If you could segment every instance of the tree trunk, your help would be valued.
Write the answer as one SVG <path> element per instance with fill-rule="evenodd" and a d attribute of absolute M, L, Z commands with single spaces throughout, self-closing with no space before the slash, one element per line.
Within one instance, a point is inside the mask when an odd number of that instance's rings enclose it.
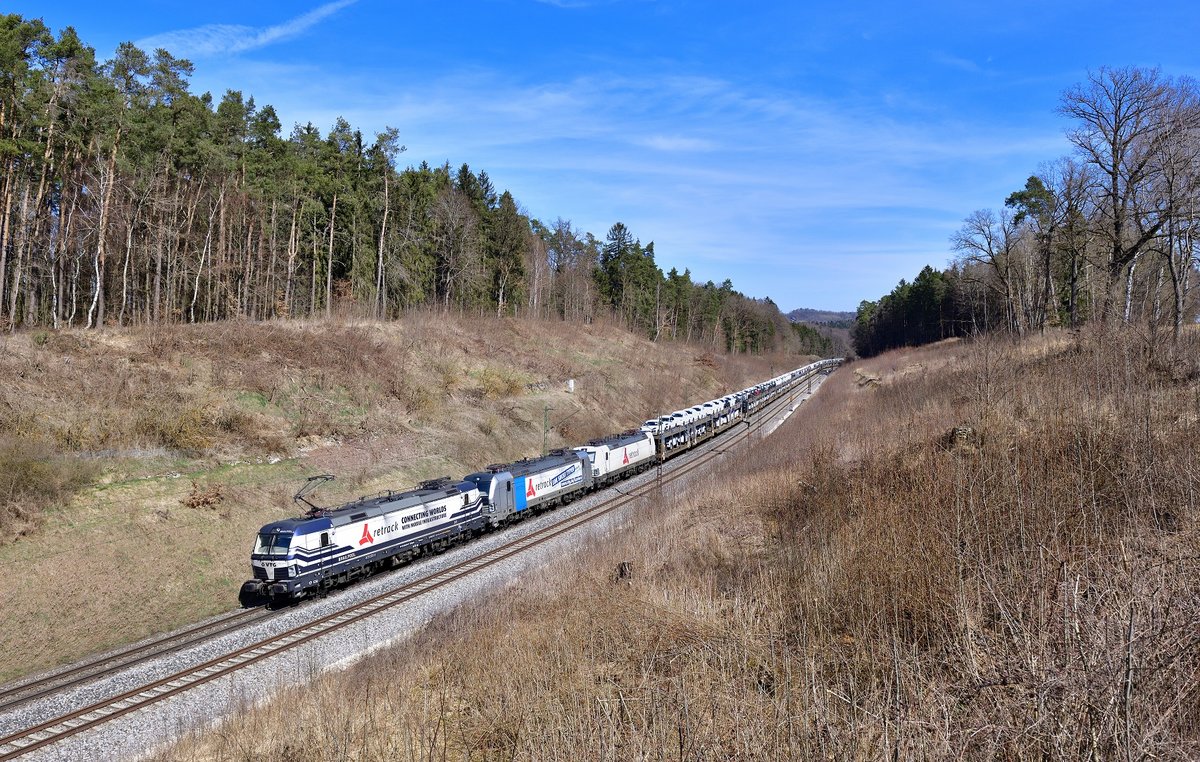
<path fill-rule="evenodd" d="M 1128 324 L 1131 318 L 1132 296 L 1135 272 L 1138 263 L 1139 255 L 1135 255 L 1128 268 L 1125 292 L 1125 303 L 1123 313 L 1123 322 Z"/>
<path fill-rule="evenodd" d="M 97 254 L 95 259 L 96 275 L 95 293 L 88 317 L 87 328 L 102 327 L 105 319 L 105 298 L 104 277 L 107 255 L 107 236 L 113 187 L 115 186 L 117 149 L 119 141 L 119 132 L 110 152 L 104 179 L 101 189 L 101 207 L 97 235 Z"/>
<path fill-rule="evenodd" d="M 290 317 L 293 312 L 292 304 L 295 273 L 295 263 L 298 252 L 298 220 L 300 209 L 299 199 L 295 199 L 295 204 L 292 217 L 288 243 L 288 251 L 286 281 L 284 299 L 284 317 Z"/>
<path fill-rule="evenodd" d="M 124 263 L 122 270 L 122 294 L 120 311 L 118 317 L 118 326 L 124 326 L 125 315 L 128 302 L 128 278 L 133 246 L 133 240 L 134 222 L 132 216 L 126 226 L 126 239 Z"/>
<path fill-rule="evenodd" d="M 219 211 L 221 201 L 224 195 L 224 188 L 222 187 L 218 201 L 210 213 L 207 225 L 204 244 L 202 248 L 200 261 L 196 272 L 191 303 L 189 311 L 189 322 L 195 323 L 195 307 L 198 299 L 201 279 L 208 256 L 212 249 L 212 243 L 215 220 Z"/>
<path fill-rule="evenodd" d="M 390 171 L 385 170 L 384 177 L 384 195 L 383 210 L 378 247 L 376 269 L 376 319 L 382 319 L 386 311 L 386 295 L 384 277 L 384 254 L 388 219 L 390 210 L 389 195 L 389 177 Z"/>
<path fill-rule="evenodd" d="M 338 197 L 336 191 L 333 197 L 329 227 L 327 262 L 326 284 L 325 295 L 326 301 L 325 308 L 326 318 L 331 317 L 332 299 L 333 262 L 334 250 L 334 239 L 336 224 L 336 213 Z"/>
<path fill-rule="evenodd" d="M 14 264 L 12 280 L 9 296 L 9 329 L 14 331 L 18 321 L 16 309 L 20 290 L 20 282 L 22 277 L 24 254 L 26 247 L 26 242 L 29 236 L 28 225 L 24 224 L 28 217 L 29 194 L 30 190 L 27 184 L 23 191 L 20 214 L 21 228 L 15 239 L 16 257 Z"/>
<path fill-rule="evenodd" d="M 317 269 L 320 251 L 320 237 L 318 233 L 316 217 L 314 215 L 312 227 L 312 258 L 310 284 L 310 301 L 308 311 L 309 318 L 315 317 L 317 305 L 316 298 L 317 291 L 318 273 Z"/>
<path fill-rule="evenodd" d="M 14 162 L 10 162 L 6 169 L 4 181 L 4 192 L 3 215 L 0 219 L 0 310 L 3 310 L 6 282 L 9 245 L 11 237 L 12 223 L 12 207 L 16 182 L 16 176 L 13 170 Z"/>

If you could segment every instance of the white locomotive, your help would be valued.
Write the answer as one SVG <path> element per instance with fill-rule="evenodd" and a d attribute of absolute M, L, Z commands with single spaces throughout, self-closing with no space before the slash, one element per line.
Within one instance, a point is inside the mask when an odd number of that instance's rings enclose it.
<path fill-rule="evenodd" d="M 239 597 L 244 605 L 296 599 L 406 561 L 428 549 L 446 547 L 452 543 L 483 531 L 487 524 L 481 494 L 473 483 L 445 478 L 425 482 L 416 489 L 364 498 L 335 509 L 323 509 L 308 503 L 304 496 L 312 487 L 333 477 L 314 477 L 295 498 L 311 507 L 303 516 L 274 522 L 261 528 L 250 557 L 254 578 L 244 583 Z"/>

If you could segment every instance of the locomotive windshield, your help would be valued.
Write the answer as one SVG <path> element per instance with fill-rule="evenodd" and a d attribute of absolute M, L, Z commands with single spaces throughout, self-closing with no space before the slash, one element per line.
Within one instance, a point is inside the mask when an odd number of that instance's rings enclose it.
<path fill-rule="evenodd" d="M 288 534 L 283 535 L 275 533 L 261 533 L 258 537 L 258 541 L 253 553 L 271 556 L 286 556 L 292 535 Z"/>
<path fill-rule="evenodd" d="M 465 476 L 463 480 L 475 484 L 478 490 L 485 495 L 490 494 L 490 488 L 492 480 L 492 474 L 488 473 L 476 473 Z"/>

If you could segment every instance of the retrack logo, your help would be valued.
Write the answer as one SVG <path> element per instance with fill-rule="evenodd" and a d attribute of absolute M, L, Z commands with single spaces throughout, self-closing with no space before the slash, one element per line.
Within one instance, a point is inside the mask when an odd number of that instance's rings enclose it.
<path fill-rule="evenodd" d="M 360 546 L 365 544 L 374 543 L 374 538 L 369 529 L 369 525 L 365 524 L 364 523 L 363 534 L 359 542 Z"/>

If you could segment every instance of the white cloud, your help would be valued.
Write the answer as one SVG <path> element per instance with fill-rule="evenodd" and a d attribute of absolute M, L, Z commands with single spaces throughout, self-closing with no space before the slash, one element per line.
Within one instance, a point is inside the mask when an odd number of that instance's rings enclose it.
<path fill-rule="evenodd" d="M 983 69 L 979 64 L 972 60 L 943 51 L 935 51 L 930 54 L 931 60 L 935 63 L 969 73 L 974 74 L 983 73 Z"/>
<path fill-rule="evenodd" d="M 653 150 L 667 152 L 707 152 L 717 150 L 717 144 L 710 140 L 680 136 L 655 135 L 647 137 L 636 138 L 632 141 L 635 145 L 639 145 Z"/>
<path fill-rule="evenodd" d="M 256 28 L 242 25 L 212 24 L 191 29 L 171 31 L 139 40 L 136 44 L 144 50 L 166 49 L 176 56 L 183 58 L 202 58 L 239 53 L 260 48 L 301 35 L 321 21 L 348 6 L 354 4 L 358 0 L 336 0 L 283 23 L 263 28 Z"/>
<path fill-rule="evenodd" d="M 565 9 L 577 9 L 614 4 L 621 0 L 535 0 L 539 3 Z"/>

